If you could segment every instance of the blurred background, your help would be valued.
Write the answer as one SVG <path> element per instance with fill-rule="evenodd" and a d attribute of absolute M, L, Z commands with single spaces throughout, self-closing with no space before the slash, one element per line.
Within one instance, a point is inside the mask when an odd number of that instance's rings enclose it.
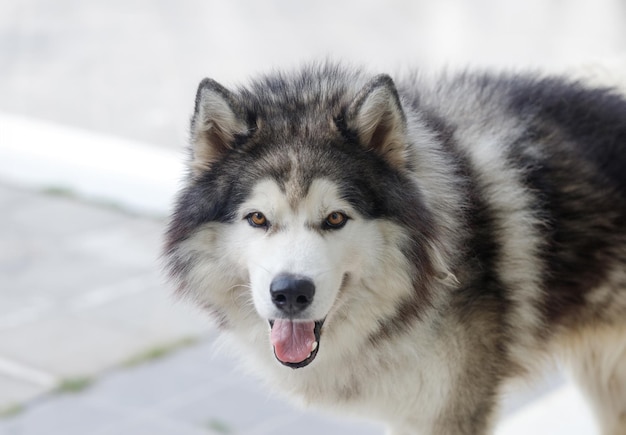
<path fill-rule="evenodd" d="M 0 5 L 0 110 L 130 138 L 159 146 L 180 147 L 184 142 L 196 84 L 207 75 L 225 84 L 235 84 L 254 74 L 274 68 L 296 65 L 304 61 L 329 57 L 362 64 L 374 70 L 391 71 L 411 67 L 430 70 L 446 67 L 488 67 L 553 68 L 623 55 L 626 50 L 626 2 L 619 0 L 485 0 L 463 1 L 390 0 L 384 1 L 365 0 L 297 2 L 287 0 L 239 1 L 184 0 L 179 2 L 142 0 L 81 1 L 77 0 L 3 0 Z"/>
<path fill-rule="evenodd" d="M 166 0 L 0 0 L 0 355 L 0 434 L 97 434 L 318 433 L 381 433 L 381 427 L 298 410 L 281 398 L 271 396 L 263 385 L 232 370 L 232 360 L 213 349 L 213 328 L 190 304 L 173 300 L 159 269 L 159 247 L 165 219 L 183 171 L 182 162 L 196 86 L 207 75 L 230 87 L 260 72 L 327 58 L 363 65 L 375 72 L 392 72 L 416 68 L 428 73 L 443 69 L 474 68 L 522 69 L 620 76 L 626 54 L 626 2 L 622 0 L 438 0 L 252 1 Z M 550 376 L 537 387 L 512 393 L 500 433 L 561 433 L 594 433 L 581 400 L 559 376 Z M 564 406 L 572 420 L 548 423 L 549 407 Z"/>

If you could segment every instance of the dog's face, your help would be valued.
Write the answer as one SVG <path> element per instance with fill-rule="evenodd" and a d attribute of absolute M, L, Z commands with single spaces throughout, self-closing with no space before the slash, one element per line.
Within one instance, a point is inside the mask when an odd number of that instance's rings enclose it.
<path fill-rule="evenodd" d="M 418 187 L 408 176 L 404 117 L 395 89 L 388 77 L 378 77 L 356 90 L 340 89 L 328 96 L 330 85 L 325 82 L 292 85 L 269 83 L 254 94 L 244 90 L 236 96 L 209 79 L 200 84 L 192 126 L 191 176 L 182 192 L 170 225 L 165 253 L 170 271 L 184 293 L 192 295 L 227 328 L 256 321 L 272 328 L 269 337 L 277 360 L 292 368 L 305 367 L 316 358 L 324 330 L 337 318 L 357 314 L 352 326 L 372 330 L 380 327 L 373 313 L 396 311 L 398 300 L 415 299 L 415 284 L 409 276 L 423 277 L 426 272 L 411 270 L 416 263 L 425 271 L 429 268 L 424 240 L 429 217 L 422 206 Z"/>
<path fill-rule="evenodd" d="M 331 182 L 315 179 L 305 197 L 291 205 L 286 193 L 272 180 L 264 180 L 256 185 L 247 201 L 241 205 L 240 210 L 243 242 L 248 248 L 244 254 L 254 302 L 259 314 L 268 319 L 293 318 L 305 320 L 322 320 L 327 314 L 338 292 L 345 275 L 353 271 L 359 253 L 358 230 L 364 231 L 363 221 L 346 201 L 342 200 L 336 188 Z M 294 293 L 293 300 L 290 291 Z"/>
<path fill-rule="evenodd" d="M 285 365 L 300 367 L 312 361 L 317 352 L 323 324 L 329 314 L 338 305 L 337 300 L 344 284 L 351 280 L 358 280 L 368 268 L 373 267 L 371 249 L 381 237 L 376 223 L 364 218 L 342 195 L 337 185 L 329 180 L 315 179 L 301 198 L 296 198 L 293 192 L 283 189 L 271 179 L 265 179 L 256 184 L 248 198 L 239 206 L 236 245 L 243 248 L 240 253 L 249 278 L 250 291 L 257 313 L 272 325 L 271 339 L 276 357 Z"/>

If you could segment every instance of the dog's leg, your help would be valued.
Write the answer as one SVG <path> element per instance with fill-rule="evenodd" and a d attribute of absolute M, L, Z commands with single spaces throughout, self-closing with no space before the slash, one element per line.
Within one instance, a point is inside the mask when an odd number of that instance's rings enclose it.
<path fill-rule="evenodd" d="M 604 329 L 598 334 L 586 334 L 576 340 L 572 363 L 573 374 L 580 387 L 587 397 L 594 411 L 600 427 L 602 435 L 626 435 L 626 326 L 615 329 Z"/>

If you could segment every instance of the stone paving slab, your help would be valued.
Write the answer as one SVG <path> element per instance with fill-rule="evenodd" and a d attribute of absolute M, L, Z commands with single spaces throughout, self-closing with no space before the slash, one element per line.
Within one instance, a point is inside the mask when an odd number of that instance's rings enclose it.
<path fill-rule="evenodd" d="M 0 351 L 0 411 L 38 396 L 66 379 L 96 376 L 146 351 L 195 337 L 205 336 L 210 328 L 206 318 L 189 305 L 175 302 L 159 270 L 158 259 L 164 220 L 133 215 L 111 208 L 85 203 L 63 195 L 53 195 L 28 191 L 0 184 Z"/>
<path fill-rule="evenodd" d="M 273 396 L 256 381 L 243 376 L 233 368 L 229 358 L 214 351 L 213 340 L 209 338 L 199 344 L 162 359 L 110 373 L 78 394 L 54 394 L 30 405 L 20 415 L 0 421 L 0 435 L 83 435 L 162 434 L 193 435 L 197 434 L 286 435 L 296 433 L 304 435 L 325 433 L 374 435 L 383 433 L 382 426 L 342 419 L 310 411 L 306 412 L 296 409 L 284 399 Z"/>

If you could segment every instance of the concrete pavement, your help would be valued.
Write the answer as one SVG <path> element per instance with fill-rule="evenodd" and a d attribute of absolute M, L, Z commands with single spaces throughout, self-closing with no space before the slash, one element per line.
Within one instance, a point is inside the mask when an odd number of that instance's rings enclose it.
<path fill-rule="evenodd" d="M 31 404 L 17 416 L 0 422 L 0 435 L 136 435 L 140 434 L 153 435 L 206 435 L 210 434 L 285 435 L 296 433 L 304 435 L 325 434 L 357 434 L 370 435 L 381 434 L 383 430 L 365 424 L 337 420 L 300 411 L 277 398 L 273 398 L 255 383 L 234 371 L 230 360 L 214 351 L 210 336 L 197 345 L 184 349 L 169 357 L 109 373 L 84 390 L 74 393 L 61 393 L 50 395 Z"/>
<path fill-rule="evenodd" d="M 202 337 L 208 333 L 208 326 L 205 320 L 189 306 L 174 303 L 163 283 L 157 265 L 162 221 L 127 214 L 114 209 L 89 205 L 65 196 L 61 191 L 53 195 L 30 192 L 0 184 L 0 280 L 1 284 L 0 325 L 0 408 L 31 398 L 55 387 L 65 379 L 91 377 L 153 347 L 172 344 L 188 337 Z"/>

